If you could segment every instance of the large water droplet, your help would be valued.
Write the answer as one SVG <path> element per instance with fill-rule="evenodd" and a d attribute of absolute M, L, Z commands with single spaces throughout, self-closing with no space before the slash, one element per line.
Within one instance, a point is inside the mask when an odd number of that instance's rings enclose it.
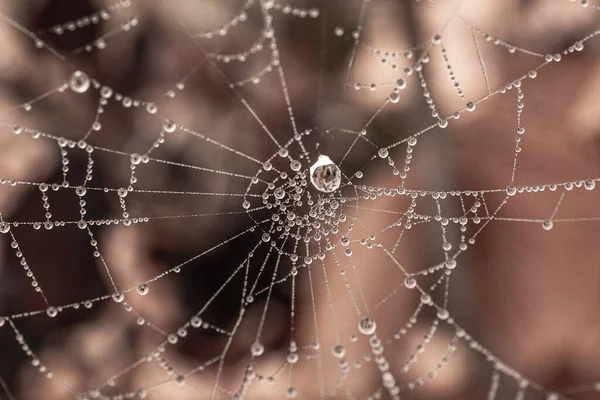
<path fill-rule="evenodd" d="M 310 167 L 311 182 L 316 189 L 322 192 L 329 193 L 338 189 L 341 184 L 341 171 L 331 160 L 327 155 L 320 155 L 318 160 Z"/>

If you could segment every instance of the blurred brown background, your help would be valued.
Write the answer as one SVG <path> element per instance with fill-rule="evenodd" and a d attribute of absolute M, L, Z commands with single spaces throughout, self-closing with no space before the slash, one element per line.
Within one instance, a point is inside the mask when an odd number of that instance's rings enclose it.
<path fill-rule="evenodd" d="M 357 241 L 372 234 L 412 273 L 444 261 L 440 224 L 415 224 L 395 247 L 401 228 L 386 229 L 399 218 L 383 211 L 406 212 L 410 198 L 382 196 L 351 211 L 359 221 L 352 231 L 353 267 L 339 248 L 299 271 L 293 291 L 289 280 L 274 287 L 266 308 L 267 291 L 255 296 L 237 327 L 243 276 L 237 274 L 201 316 L 210 327 L 190 331 L 156 358 L 136 364 L 193 316 L 232 275 L 260 239 L 259 230 L 229 243 L 225 240 L 255 225 L 240 206 L 249 181 L 188 166 L 253 176 L 260 166 L 199 137 L 198 133 L 264 162 L 278 150 L 238 96 L 242 98 L 282 144 L 294 136 L 277 71 L 233 90 L 228 85 L 259 73 L 270 60 L 269 51 L 259 51 L 242 62 L 206 58 L 207 54 L 236 54 L 259 43 L 265 32 L 259 3 L 248 6 L 247 18 L 212 38 L 196 34 L 216 29 L 239 13 L 244 1 L 177 0 L 108 2 L 87 0 L 0 1 L 0 178 L 29 182 L 60 183 L 64 180 L 60 150 L 54 140 L 11 133 L 14 124 L 76 141 L 84 137 L 93 146 L 124 153 L 94 150 L 91 187 L 86 196 L 87 221 L 122 218 L 116 189 L 130 185 L 130 153 L 144 154 L 158 138 L 165 117 L 180 126 L 151 155 L 171 163 L 152 162 L 136 167 L 136 192 L 127 195 L 127 211 L 134 217 L 184 217 L 151 219 L 148 223 L 89 225 L 101 254 L 119 289 L 132 288 L 190 259 L 181 270 L 152 283 L 147 296 L 127 292 L 124 305 L 108 299 L 47 317 L 45 301 L 33 289 L 7 234 L 0 236 L 0 315 L 9 316 L 27 344 L 23 350 L 8 322 L 0 328 L 0 377 L 10 394 L 0 389 L 0 399 L 123 398 L 134 395 L 158 399 L 212 398 L 218 362 L 209 362 L 228 348 L 216 398 L 232 398 L 240 386 L 261 319 L 266 312 L 260 340 L 266 352 L 253 361 L 253 370 L 264 379 L 255 378 L 245 397 L 261 399 L 283 398 L 291 384 L 302 398 L 388 398 L 365 336 L 353 339 L 359 318 L 346 286 L 361 287 L 384 346 L 386 359 L 405 399 L 475 399 L 490 396 L 495 367 L 500 370 L 496 399 L 514 399 L 524 378 L 535 382 L 523 392 L 526 399 L 542 399 L 554 390 L 565 398 L 600 399 L 600 291 L 598 193 L 580 188 L 518 194 L 509 200 L 460 257 L 449 287 L 449 314 L 478 343 L 506 363 L 506 370 L 462 339 L 433 380 L 427 376 L 443 360 L 457 331 L 442 320 L 422 353 L 417 350 L 436 319 L 435 311 L 426 306 L 414 324 L 408 320 L 419 303 L 419 294 L 403 287 L 405 276 L 382 250 L 369 250 Z M 340 167 L 348 178 L 360 169 L 365 177 L 352 183 L 395 188 L 401 183 L 385 159 L 376 158 L 377 148 L 398 142 L 435 123 L 416 72 L 406 76 L 402 69 L 415 64 L 434 34 L 440 32 L 453 71 L 467 99 L 474 102 L 488 94 L 471 28 L 501 39 L 507 46 L 476 36 L 492 92 L 544 63 L 544 58 L 511 49 L 511 45 L 543 55 L 561 53 L 600 27 L 600 11 L 591 4 L 566 1 L 296 1 L 290 1 L 291 9 L 319 9 L 318 17 L 288 14 L 281 3 L 273 10 L 275 35 L 298 130 L 312 130 L 303 141 L 313 158 L 320 152 L 338 162 L 403 76 L 408 86 L 369 123 L 367 141 L 359 140 Z M 522 139 L 514 187 L 599 178 L 598 128 L 599 48 L 596 37 L 586 41 L 583 51 L 571 51 L 540 69 L 535 79 L 523 79 Z M 516 88 L 489 98 L 444 129 L 436 127 L 418 137 L 405 187 L 426 191 L 502 190 L 483 195 L 490 213 L 504 201 L 513 166 L 516 130 Z M 36 230 L 25 223 L 10 229 L 50 304 L 65 305 L 113 294 L 113 287 L 86 231 L 72 225 Z M 42 194 L 34 184 L 0 185 L 0 211 L 5 222 L 45 221 Z M 431 48 L 422 70 L 440 117 L 466 107 L 451 81 L 438 45 Z M 31 100 L 62 85 L 78 69 L 124 96 L 157 104 L 158 112 L 150 115 L 144 105 L 129 107 L 111 97 L 98 117 L 98 90 L 57 92 L 37 102 Z M 79 209 L 73 190 L 48 191 L 53 221 L 78 221 Z M 266 249 L 256 250 L 247 279 L 259 288 L 269 287 L 275 267 L 272 256 L 259 273 Z M 85 180 L 89 154 L 77 147 L 68 150 L 68 182 L 75 187 Z M 291 375 L 285 361 L 291 338 L 291 304 L 295 304 L 294 335 L 301 356 Z M 330 350 L 339 340 L 345 345 L 349 374 L 341 382 L 339 363 Z M 449 196 L 439 204 L 445 217 L 463 216 L 458 196 Z M 416 213 L 433 216 L 439 213 L 434 200 L 419 196 Z M 405 165 L 406 143 L 389 150 L 397 168 Z M 49 380 L 24 352 L 29 347 L 53 374 Z M 456 251 L 461 233 L 458 223 L 449 224 L 447 236 Z M 562 195 L 552 231 L 543 230 L 541 222 L 551 215 Z M 187 375 L 183 386 L 173 382 L 176 376 L 208 362 L 206 369 Z M 363 22 L 355 56 L 352 35 L 359 20 Z M 57 34 L 55 27 L 75 20 L 75 29 Z M 443 304 L 444 283 L 432 295 L 436 304 Z M 276 277 L 288 275 L 292 265 L 286 258 Z M 413 353 L 419 356 L 408 372 L 401 370 Z M 483 225 L 469 220 L 467 238 Z M 429 276 L 417 278 L 424 288 L 437 280 Z M 412 326 L 398 341 L 392 337 L 408 323 Z M 406 385 L 421 377 L 425 384 L 413 390 Z M 470 208 L 477 199 L 465 194 L 463 206 Z M 257 220 L 271 217 L 270 210 L 256 213 Z M 20 26 L 43 41 L 42 49 Z M 18 314 L 38 310 L 42 313 L 20 318 Z M 402 53 L 414 48 L 411 60 Z M 61 61 L 49 48 L 67 57 Z M 192 258 L 218 244 L 214 251 Z"/>

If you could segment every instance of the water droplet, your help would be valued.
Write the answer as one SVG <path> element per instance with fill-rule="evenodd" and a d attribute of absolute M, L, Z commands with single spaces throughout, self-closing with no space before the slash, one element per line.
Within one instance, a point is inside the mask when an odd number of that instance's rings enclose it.
<path fill-rule="evenodd" d="M 100 90 L 100 94 L 102 98 L 107 99 L 111 97 L 113 93 L 113 89 L 107 86 L 102 86 Z"/>
<path fill-rule="evenodd" d="M 444 320 L 448 319 L 449 315 L 449 313 L 446 309 L 442 309 L 437 312 L 437 316 L 440 320 Z"/>
<path fill-rule="evenodd" d="M 87 189 L 83 186 L 78 186 L 76 189 L 76 194 L 81 197 L 85 195 L 87 191 Z"/>
<path fill-rule="evenodd" d="M 378 153 L 379 157 L 384 158 L 388 157 L 389 153 L 389 152 L 387 148 L 380 148 L 378 151 Z"/>
<path fill-rule="evenodd" d="M 285 148 L 280 148 L 278 152 L 278 155 L 281 157 L 287 157 L 289 153 L 289 151 Z"/>
<path fill-rule="evenodd" d="M 112 296 L 113 301 L 120 303 L 124 301 L 124 294 L 121 292 L 114 292 Z"/>
<path fill-rule="evenodd" d="M 190 321 L 191 326 L 195 328 L 198 328 L 202 326 L 203 321 L 201 317 L 197 316 L 193 316 Z"/>
<path fill-rule="evenodd" d="M 542 225 L 543 229 L 547 230 L 551 230 L 553 227 L 553 222 L 550 220 L 544 220 L 542 223 Z"/>
<path fill-rule="evenodd" d="M 409 276 L 407 277 L 406 277 L 404 282 L 404 286 L 409 289 L 415 288 L 417 284 L 416 280 L 413 277 Z"/>
<path fill-rule="evenodd" d="M 140 284 L 137 288 L 137 290 L 138 294 L 143 296 L 147 294 L 149 292 L 149 288 L 147 284 Z"/>
<path fill-rule="evenodd" d="M 264 352 L 264 347 L 261 343 L 257 342 L 256 342 L 251 345 L 251 354 L 254 356 L 261 356 Z"/>
<path fill-rule="evenodd" d="M 585 181 L 584 184 L 585 189 L 589 190 L 593 190 L 595 188 L 596 182 L 594 180 L 590 179 L 589 179 Z"/>
<path fill-rule="evenodd" d="M 128 193 L 127 189 L 123 188 L 119 188 L 117 192 L 118 196 L 122 198 L 126 197 Z"/>
<path fill-rule="evenodd" d="M 340 170 L 331 160 L 327 155 L 320 155 L 318 160 L 310 167 L 311 182 L 316 189 L 322 192 L 329 193 L 338 189 L 341 184 L 341 177 L 342 175 Z"/>
<path fill-rule="evenodd" d="M 46 311 L 47 315 L 52 318 L 56 317 L 58 313 L 58 312 L 57 308 L 53 306 L 49 306 Z"/>
<path fill-rule="evenodd" d="M 301 169 L 302 165 L 300 161 L 296 160 L 295 160 L 290 163 L 290 168 L 294 171 L 299 171 Z"/>
<path fill-rule="evenodd" d="M 10 224 L 6 222 L 0 222 L 0 233 L 8 233 L 10 229 Z"/>
<path fill-rule="evenodd" d="M 158 110 L 158 108 L 156 104 L 152 103 L 148 103 L 146 106 L 146 109 L 148 113 L 152 114 L 156 114 L 156 113 Z"/>
<path fill-rule="evenodd" d="M 69 86 L 71 90 L 77 93 L 84 93 L 89 89 L 90 85 L 90 79 L 87 74 L 80 71 L 75 71 L 71 76 L 69 80 Z"/>
<path fill-rule="evenodd" d="M 298 362 L 299 358 L 298 353 L 290 351 L 291 352 L 288 352 L 286 359 L 289 364 L 295 364 Z"/>
<path fill-rule="evenodd" d="M 358 326 L 359 332 L 360 332 L 365 335 L 372 335 L 376 330 L 376 323 L 369 317 L 364 317 L 359 320 Z"/>
<path fill-rule="evenodd" d="M 286 392 L 286 396 L 289 398 L 296 398 L 297 396 L 297 392 L 295 388 L 293 387 L 289 387 Z"/>
<path fill-rule="evenodd" d="M 274 191 L 274 195 L 276 199 L 282 199 L 284 198 L 286 193 L 284 189 L 280 188 L 278 188 Z"/>
<path fill-rule="evenodd" d="M 175 131 L 177 127 L 177 126 L 172 120 L 168 119 L 166 119 L 163 123 L 163 130 L 168 133 L 171 133 Z"/>
<path fill-rule="evenodd" d="M 178 336 L 172 333 L 167 336 L 167 341 L 171 344 L 177 344 L 178 340 L 179 340 Z"/>
<path fill-rule="evenodd" d="M 508 186 L 506 190 L 506 192 L 509 196 L 513 196 L 515 195 L 517 191 L 515 187 L 513 186 Z"/>
<path fill-rule="evenodd" d="M 332 347 L 332 353 L 336 358 L 340 358 L 344 357 L 345 353 L 345 349 L 342 345 L 339 344 Z"/>

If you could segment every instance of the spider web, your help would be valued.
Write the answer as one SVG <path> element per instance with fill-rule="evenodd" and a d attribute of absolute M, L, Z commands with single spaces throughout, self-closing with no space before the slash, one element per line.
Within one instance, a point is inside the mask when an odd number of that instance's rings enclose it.
<path fill-rule="evenodd" d="M 371 40 L 367 28 L 379 22 L 369 13 L 390 3 L 366 0 L 349 6 L 328 2 L 284 3 L 271 0 L 245 0 L 226 8 L 224 20 L 205 3 L 208 25 L 195 20 L 194 5 L 167 1 L 147 3 L 123 0 L 35 32 L 16 17 L 0 14 L 14 41 L 28 40 L 28 51 L 39 55 L 34 93 L 3 108 L 1 121 L 7 145 L 2 152 L 20 154 L 25 164 L 39 156 L 33 175 L 23 176 L 5 163 L 0 173 L 4 200 L 0 226 L 8 257 L 28 284 L 18 286 L 0 319 L 0 332 L 13 334 L 0 350 L 0 359 L 14 361 L 6 346 L 19 351 L 31 371 L 28 387 L 44 387 L 43 376 L 68 399 L 180 398 L 416 398 L 451 369 L 456 357 L 465 353 L 477 359 L 483 398 L 566 398 L 599 390 L 594 382 L 554 391 L 521 372 L 461 322 L 465 312 L 453 307 L 452 285 L 469 267 L 469 253 L 488 229 L 502 223 L 536 225 L 535 237 L 564 226 L 599 220 L 592 215 L 558 217 L 563 201 L 594 190 L 599 177 L 584 175 L 564 181 L 549 179 L 520 185 L 519 170 L 528 139 L 526 92 L 558 63 L 575 56 L 596 39 L 600 30 L 591 29 L 558 53 L 548 54 L 509 43 L 468 19 L 469 2 L 411 5 L 441 11 L 444 19 L 421 44 L 385 50 Z M 437 147 L 481 109 L 485 119 L 494 100 L 512 103 L 512 145 L 502 186 L 449 187 L 451 163 Z M 146 92 L 114 88 L 78 58 L 104 54 L 121 45 L 134 52 L 136 30 L 161 15 L 186 49 L 145 63 L 177 63 L 178 79 Z M 131 341 L 131 350 L 114 345 L 112 351 L 128 353 L 102 362 L 98 379 L 74 386 L 64 373 L 64 360 L 38 353 L 40 337 L 40 321 L 84 319 L 101 313 L 110 314 L 99 322 L 122 330 L 119 342 Z M 329 194 L 313 186 L 309 170 L 321 154 L 329 156 L 342 173 L 341 187 Z M 163 263 L 130 254 L 151 239 L 192 253 L 189 257 L 165 257 Z M 549 198 L 553 205 L 542 217 L 516 217 L 504 211 L 515 202 L 524 213 L 532 208 L 518 201 L 528 196 Z M 342 70 L 341 95 L 353 98 L 339 114 L 331 110 L 330 69 Z M 428 111 L 420 114 L 416 124 L 399 129 L 393 108 L 425 102 Z M 66 51 L 56 44 L 63 38 L 111 21 L 91 42 L 80 43 Z M 286 36 L 310 34 L 313 70 L 303 71 L 298 60 L 303 55 Z M 91 256 L 81 270 L 97 269 L 95 274 L 82 275 L 60 265 L 74 251 Z M 194 98 L 196 86 L 233 111 L 213 122 L 214 109 L 205 98 Z M 18 200 L 31 192 L 36 199 L 28 218 L 14 218 Z M 495 73 L 494 63 L 520 56 L 517 67 L 508 78 Z M 56 280 L 81 287 L 74 299 L 54 289 Z M 452 44 L 457 31 L 469 38 L 467 50 Z M 64 352 L 85 351 L 72 336 Z M 295 96 L 294 88 L 306 95 L 303 86 L 313 89 L 310 101 Z M 60 165 L 60 172 L 53 178 L 43 165 Z M 598 12 L 596 4 L 580 2 L 586 13 Z M 466 65 L 478 72 L 468 79 L 460 70 Z M 0 377 L 6 397 L 18 398 Z M 425 255 L 416 259 L 406 254 L 418 247 Z M 128 115 L 125 127 L 113 122 L 122 114 Z M 119 50 L 107 61 L 119 67 Z M 338 12 L 352 16 L 337 26 Z M 52 73 L 49 65 L 58 65 L 65 73 Z M 208 349 L 193 349 L 198 342 L 209 343 Z M 193 299 L 182 300 L 184 288 Z"/>

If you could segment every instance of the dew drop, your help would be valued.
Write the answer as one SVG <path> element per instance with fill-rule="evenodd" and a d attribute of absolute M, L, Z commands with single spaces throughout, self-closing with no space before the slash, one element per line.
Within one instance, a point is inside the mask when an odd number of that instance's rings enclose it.
<path fill-rule="evenodd" d="M 158 110 L 158 108 L 156 104 L 154 103 L 149 103 L 146 105 L 146 109 L 148 113 L 152 114 L 156 114 L 156 113 Z"/>
<path fill-rule="evenodd" d="M 358 326 L 359 332 L 365 335 L 372 335 L 376 330 L 376 323 L 369 317 L 364 317 L 359 320 Z"/>
<path fill-rule="evenodd" d="M 202 326 L 203 322 L 202 318 L 198 316 L 193 316 L 190 321 L 191 326 L 195 328 L 198 328 Z"/>
<path fill-rule="evenodd" d="M 6 222 L 0 222 L 0 233 L 8 233 L 10 229 L 10 224 Z"/>
<path fill-rule="evenodd" d="M 288 156 L 289 152 L 286 148 L 280 148 L 278 152 L 278 154 L 279 156 L 284 158 Z"/>
<path fill-rule="evenodd" d="M 320 155 L 318 160 L 310 167 L 311 182 L 316 189 L 322 192 L 329 193 L 338 189 L 341 184 L 341 171 L 331 160 L 327 155 Z"/>
<path fill-rule="evenodd" d="M 296 160 L 295 160 L 290 163 L 290 168 L 294 171 L 299 171 L 301 169 L 302 165 L 300 161 Z"/>
<path fill-rule="evenodd" d="M 163 130 L 168 133 L 171 133 L 175 131 L 177 127 L 177 126 L 172 120 L 168 119 L 166 119 L 163 123 Z"/>
<path fill-rule="evenodd" d="M 336 358 L 340 358 L 344 357 L 345 353 L 345 349 L 342 345 L 339 344 L 332 347 L 332 353 Z"/>
<path fill-rule="evenodd" d="M 47 315 L 52 318 L 56 317 L 58 313 L 58 312 L 57 308 L 53 306 L 49 306 L 46 311 Z"/>
<path fill-rule="evenodd" d="M 71 90 L 77 93 L 84 93 L 89 89 L 90 85 L 90 79 L 87 74 L 80 71 L 75 71 L 71 76 L 69 80 L 69 86 Z"/>
<path fill-rule="evenodd" d="M 296 398 L 297 396 L 297 392 L 295 388 L 293 387 L 289 387 L 286 392 L 286 397 L 291 398 Z"/>
<path fill-rule="evenodd" d="M 440 320 L 444 320 L 448 319 L 449 315 L 449 314 L 448 310 L 444 309 L 437 311 L 437 316 Z"/>
<path fill-rule="evenodd" d="M 290 351 L 287 355 L 286 359 L 289 364 L 295 364 L 298 362 L 299 358 L 298 353 Z"/>
<path fill-rule="evenodd" d="M 149 288 L 147 284 L 140 284 L 137 288 L 137 290 L 138 294 L 143 296 L 147 294 L 149 292 Z"/>
<path fill-rule="evenodd" d="M 261 356 L 264 352 L 264 347 L 261 343 L 257 342 L 256 342 L 251 345 L 251 354 L 254 356 Z"/>
<path fill-rule="evenodd" d="M 107 86 L 102 86 L 100 90 L 100 94 L 102 98 L 107 99 L 111 97 L 113 93 L 113 89 Z"/>
<path fill-rule="evenodd" d="M 114 292 L 112 296 L 113 301 L 117 303 L 120 303 L 124 301 L 124 294 L 121 292 Z"/>
<path fill-rule="evenodd" d="M 277 199 L 282 199 L 284 198 L 286 193 L 284 189 L 282 188 L 277 188 L 274 192 L 274 197 Z"/>
<path fill-rule="evenodd" d="M 457 265 L 457 263 L 455 259 L 451 258 L 445 262 L 445 267 L 450 270 L 455 269 Z"/>
<path fill-rule="evenodd" d="M 590 179 L 589 179 L 585 181 L 584 184 L 585 189 L 589 190 L 593 190 L 595 188 L 596 182 L 594 180 Z"/>

